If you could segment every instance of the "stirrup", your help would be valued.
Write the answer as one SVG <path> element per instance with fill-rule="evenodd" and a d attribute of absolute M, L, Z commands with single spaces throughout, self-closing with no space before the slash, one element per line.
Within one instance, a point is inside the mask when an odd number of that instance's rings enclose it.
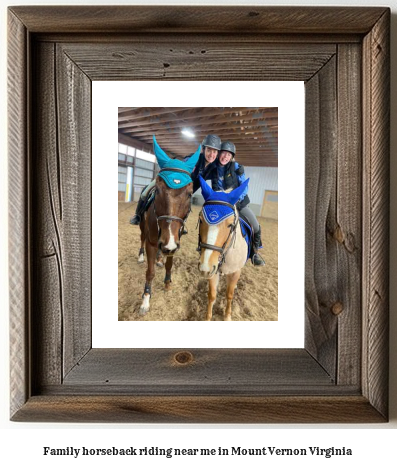
<path fill-rule="evenodd" d="M 252 262 L 254 266 L 264 266 L 265 264 L 265 262 L 261 256 L 257 253 L 255 253 L 252 257 Z"/>
<path fill-rule="evenodd" d="M 135 225 L 139 225 L 141 220 L 141 217 L 137 214 L 135 214 L 130 220 L 130 224 Z"/>

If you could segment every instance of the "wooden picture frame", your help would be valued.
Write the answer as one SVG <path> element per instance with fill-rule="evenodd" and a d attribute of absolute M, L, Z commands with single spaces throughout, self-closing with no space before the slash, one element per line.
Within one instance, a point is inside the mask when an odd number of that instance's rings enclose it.
<path fill-rule="evenodd" d="M 173 7 L 98 6 L 20 7 L 8 9 L 9 58 L 8 62 L 10 203 L 11 417 L 13 421 L 67 422 L 268 423 L 371 423 L 388 421 L 389 97 L 389 34 L 390 12 L 388 8 L 292 7 Z M 306 198 L 305 349 L 190 349 L 183 341 L 173 349 L 91 349 L 91 262 L 90 197 L 91 159 L 91 80 L 219 80 L 219 67 L 233 80 L 304 80 L 306 84 Z M 296 300 L 297 316 L 304 306 Z"/>

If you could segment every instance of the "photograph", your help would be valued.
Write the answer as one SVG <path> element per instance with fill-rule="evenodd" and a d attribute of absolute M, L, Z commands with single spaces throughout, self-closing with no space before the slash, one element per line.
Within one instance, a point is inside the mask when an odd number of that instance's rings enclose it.
<path fill-rule="evenodd" d="M 262 450 L 261 456 L 284 456 L 282 450 L 297 450 L 304 460 L 357 456 L 369 461 L 352 444 L 351 433 L 306 438 L 281 432 L 283 427 L 392 428 L 395 424 L 395 351 L 388 346 L 395 333 L 394 317 L 389 323 L 390 245 L 390 143 L 390 57 L 390 7 L 297 7 L 117 6 L 101 8 L 81 5 L 74 7 L 10 7 L 7 12 L 8 74 L 9 282 L 9 344 L 7 360 L 10 395 L 8 417 L 12 427 L 30 422 L 88 427 L 101 424 L 140 429 L 142 425 L 170 427 L 214 426 L 215 441 L 203 434 L 203 456 L 232 457 L 235 465 L 251 466 L 249 449 Z M 185 442 L 158 441 L 148 430 L 148 440 L 126 433 L 122 440 L 86 434 L 60 444 L 53 436 L 39 437 L 43 459 L 54 468 L 51 449 L 81 450 L 81 456 L 94 456 L 99 449 L 141 451 L 144 460 L 151 450 L 185 447 Z M 255 434 L 251 443 L 231 429 L 239 427 L 279 429 L 280 434 Z M 227 443 L 215 428 L 230 427 L 232 441 Z M 252 321 L 236 323 L 191 323 L 183 321 Z M 254 315 L 274 314 L 270 323 Z M 379 446 L 371 456 L 384 452 Z M 118 158 L 116 190 L 116 149 Z"/>
<path fill-rule="evenodd" d="M 118 107 L 118 321 L 278 321 L 278 107 L 133 108 Z"/>

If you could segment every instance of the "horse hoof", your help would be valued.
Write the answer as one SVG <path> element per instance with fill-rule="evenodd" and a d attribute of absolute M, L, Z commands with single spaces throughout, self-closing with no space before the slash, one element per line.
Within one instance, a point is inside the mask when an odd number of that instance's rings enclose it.
<path fill-rule="evenodd" d="M 164 266 L 163 262 L 159 261 L 156 261 L 156 265 L 161 268 L 165 267 Z"/>
<path fill-rule="evenodd" d="M 149 312 L 149 308 L 147 307 L 143 307 L 141 306 L 139 310 L 139 314 L 140 316 L 144 316 Z"/>
<path fill-rule="evenodd" d="M 150 306 L 150 294 L 144 294 L 143 297 L 143 301 L 140 307 L 139 314 L 139 315 L 143 316 L 145 315 L 149 312 Z"/>

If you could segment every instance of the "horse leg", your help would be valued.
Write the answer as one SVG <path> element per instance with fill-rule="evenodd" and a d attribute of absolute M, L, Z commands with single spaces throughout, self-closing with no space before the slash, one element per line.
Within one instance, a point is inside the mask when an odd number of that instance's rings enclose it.
<path fill-rule="evenodd" d="M 171 256 L 172 257 L 167 257 L 165 265 L 166 271 L 165 279 L 164 280 L 165 286 L 165 290 L 168 291 L 171 289 L 171 281 L 172 283 L 171 277 L 171 273 L 173 262 L 173 257 Z"/>
<path fill-rule="evenodd" d="M 217 272 L 213 277 L 209 279 L 208 301 L 207 311 L 207 315 L 206 319 L 207 321 L 211 321 L 212 317 L 213 306 L 215 302 L 217 294 L 217 288 L 219 279 L 219 275 Z"/>
<path fill-rule="evenodd" d="M 241 274 L 241 270 L 239 270 L 231 274 L 226 275 L 227 281 L 227 291 L 226 295 L 227 299 L 227 304 L 226 309 L 224 315 L 224 320 L 227 321 L 231 321 L 232 303 L 232 302 L 234 295 L 234 291 Z"/>
<path fill-rule="evenodd" d="M 139 252 L 138 263 L 143 263 L 144 261 L 144 254 L 145 236 L 144 217 L 143 215 L 140 223 L 141 239 L 141 246 Z"/>
<path fill-rule="evenodd" d="M 155 274 L 155 259 L 157 247 L 150 244 L 149 241 L 146 241 L 146 251 L 147 255 L 148 267 L 146 273 L 146 280 L 144 292 L 142 296 L 143 300 L 139 310 L 140 315 L 145 315 L 149 311 L 150 307 L 151 288 L 151 284 Z"/>
<path fill-rule="evenodd" d="M 162 254 L 161 250 L 158 250 L 157 252 L 156 261 L 156 265 L 162 268 L 163 266 L 164 268 L 164 264 L 162 258 Z"/>
<path fill-rule="evenodd" d="M 144 238 L 142 242 L 142 236 L 141 239 L 141 246 L 139 252 L 138 263 L 143 263 L 144 261 Z"/>

